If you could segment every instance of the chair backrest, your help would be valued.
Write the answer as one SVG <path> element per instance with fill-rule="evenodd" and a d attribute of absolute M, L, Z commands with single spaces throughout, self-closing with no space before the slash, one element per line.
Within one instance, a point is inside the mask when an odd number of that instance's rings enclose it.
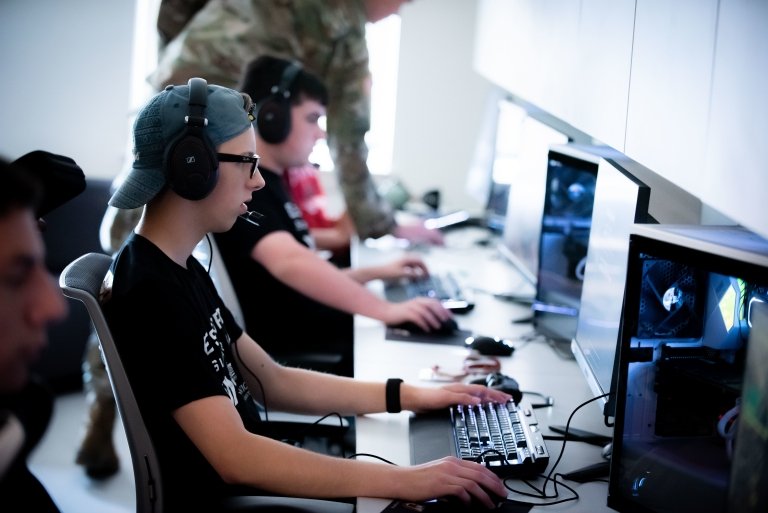
<path fill-rule="evenodd" d="M 159 513 L 163 511 L 163 497 L 159 462 L 152 442 L 104 315 L 99 298 L 102 284 L 112 262 L 111 256 L 99 253 L 86 253 L 73 261 L 60 273 L 59 284 L 65 295 L 80 301 L 85 305 L 99 339 L 103 357 L 122 422 L 125 430 L 132 461 L 136 492 L 136 513 Z"/>

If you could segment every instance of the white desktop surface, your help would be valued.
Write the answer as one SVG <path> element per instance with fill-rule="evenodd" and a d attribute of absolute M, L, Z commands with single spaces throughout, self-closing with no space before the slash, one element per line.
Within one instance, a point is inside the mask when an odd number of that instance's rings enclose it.
<path fill-rule="evenodd" d="M 455 315 L 460 327 L 481 334 L 500 336 L 511 339 L 516 349 L 511 357 L 501 357 L 502 372 L 516 379 L 522 391 L 536 391 L 554 398 L 554 406 L 533 410 L 544 434 L 557 435 L 547 429 L 547 425 L 565 425 L 573 409 L 593 396 L 575 361 L 565 359 L 544 341 L 537 339 L 527 342 L 516 340 L 532 332 L 531 324 L 515 324 L 511 320 L 526 317 L 530 314 L 530 308 L 498 299 L 488 293 L 476 292 L 476 307 L 469 313 Z M 401 378 L 407 382 L 438 387 L 441 383 L 419 380 L 419 372 L 436 364 L 446 371 L 460 371 L 469 350 L 461 346 L 385 340 L 385 326 L 377 321 L 356 315 L 355 324 L 355 377 L 366 380 L 385 380 L 392 377 Z M 504 291 L 504 284 L 518 279 L 513 268 L 501 258 L 493 245 L 481 246 L 474 242 L 488 236 L 483 229 L 465 228 L 449 232 L 444 246 L 417 250 L 424 258 L 431 270 L 452 269 L 468 284 L 500 291 Z M 356 419 L 357 452 L 377 455 L 399 465 L 410 465 L 409 411 L 396 414 L 376 414 L 361 416 Z M 565 481 L 581 495 L 578 500 L 545 507 L 536 507 L 533 511 L 588 511 L 597 513 L 614 511 L 606 506 L 607 482 L 578 483 Z M 601 448 L 581 442 L 568 442 L 556 471 L 565 472 L 601 461 Z M 404 251 L 400 246 L 384 243 L 372 247 L 356 243 L 353 250 L 353 265 L 365 265 L 389 260 Z M 611 430 L 605 426 L 597 404 L 591 403 L 580 409 L 573 417 L 570 426 L 610 436 Z M 384 511 L 391 500 L 358 498 L 357 513 L 378 513 Z M 549 472 L 559 455 L 563 442 L 546 440 L 550 455 Z M 514 488 L 531 492 L 522 481 L 509 480 L 508 484 Z M 517 495 L 516 499 L 540 503 L 552 502 L 557 499 L 537 500 Z M 558 485 L 559 499 L 570 497 L 570 491 Z M 381 282 L 372 282 L 369 287 L 383 295 Z M 531 394 L 522 401 L 540 402 L 541 398 Z M 550 482 L 546 491 L 553 494 L 553 486 Z M 540 488 L 544 480 L 539 479 L 536 483 Z"/>

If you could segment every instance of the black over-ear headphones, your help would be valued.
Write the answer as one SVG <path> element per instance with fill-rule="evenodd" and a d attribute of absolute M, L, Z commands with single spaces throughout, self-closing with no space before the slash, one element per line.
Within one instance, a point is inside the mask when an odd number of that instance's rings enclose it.
<path fill-rule="evenodd" d="M 270 95 L 258 103 L 255 116 L 257 129 L 261 138 L 268 143 L 275 144 L 283 142 L 287 137 L 290 131 L 291 123 L 290 96 L 290 89 L 296 77 L 302 69 L 300 63 L 292 62 L 284 69 L 279 83 L 271 88 Z"/>
<path fill-rule="evenodd" d="M 205 129 L 208 121 L 205 115 L 207 104 L 207 81 L 201 78 L 192 78 L 188 80 L 189 91 L 188 114 L 185 118 L 186 128 L 167 146 L 164 163 L 167 181 L 171 189 L 183 198 L 190 200 L 200 200 L 207 196 L 214 188 L 218 177 L 218 161 L 214 146 Z"/>

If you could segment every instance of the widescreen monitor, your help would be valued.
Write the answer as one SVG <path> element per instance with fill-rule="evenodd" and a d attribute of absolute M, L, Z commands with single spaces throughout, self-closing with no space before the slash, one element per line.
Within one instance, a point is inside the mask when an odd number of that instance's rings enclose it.
<path fill-rule="evenodd" d="M 540 230 L 545 198 L 548 156 L 551 147 L 568 143 L 568 137 L 563 133 L 531 117 L 522 120 L 514 153 L 501 153 L 502 149 L 511 145 L 504 146 L 500 140 L 496 145 L 499 149 L 498 166 L 506 166 L 510 184 L 503 230 L 499 248 L 500 253 L 513 264 L 526 281 L 531 298 L 535 295 L 535 290 L 538 267 Z M 506 137 L 512 138 L 514 133 L 508 133 Z M 524 291 L 510 291 L 519 293 Z"/>
<path fill-rule="evenodd" d="M 550 149 L 548 156 L 544 201 L 539 241 L 536 297 L 532 307 L 534 312 L 534 326 L 537 332 L 556 344 L 563 343 L 569 345 L 575 333 L 585 267 L 600 156 L 588 147 L 566 145 Z"/>
<path fill-rule="evenodd" d="M 526 218 L 520 218 L 520 212 L 530 206 L 535 213 L 538 204 L 538 213 L 532 214 L 538 226 L 541 212 L 540 204 L 535 200 L 531 203 L 529 194 L 535 194 L 534 198 L 543 197 L 543 183 L 546 166 L 546 157 L 549 146 L 568 143 L 568 136 L 544 123 L 529 116 L 525 109 L 506 96 L 498 99 L 495 121 L 493 152 L 490 171 L 491 177 L 485 207 L 485 220 L 489 229 L 495 233 L 502 234 L 505 241 L 514 235 L 506 229 L 510 222 L 526 221 L 526 225 L 521 225 L 519 229 L 527 231 L 532 222 Z M 525 204 L 514 204 L 521 201 Z"/>
<path fill-rule="evenodd" d="M 635 223 L 645 223 L 651 221 L 648 211 L 651 189 L 614 161 L 602 159 L 599 163 L 591 225 L 575 336 L 571 343 L 571 349 L 594 395 L 601 396 L 610 392 L 613 379 L 615 357 L 618 341 L 622 310 L 629 244 L 629 234 Z M 609 397 L 605 397 L 600 404 L 609 403 Z"/>

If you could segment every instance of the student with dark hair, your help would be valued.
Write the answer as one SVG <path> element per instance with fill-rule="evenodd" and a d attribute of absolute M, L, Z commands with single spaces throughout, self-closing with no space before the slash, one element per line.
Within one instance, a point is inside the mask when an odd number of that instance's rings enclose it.
<path fill-rule="evenodd" d="M 272 409 L 318 415 L 334 412 L 345 415 L 388 411 L 442 409 L 450 405 L 509 400 L 509 395 L 478 385 L 453 384 L 442 387 L 420 387 L 393 379 L 389 385 L 279 365 L 234 321 L 204 267 L 191 254 L 205 234 L 229 231 L 233 226 L 255 231 L 259 229 L 244 218 L 252 195 L 266 185 L 257 167 L 256 139 L 251 121 L 249 98 L 236 91 L 192 79 L 189 85 L 173 86 L 155 95 L 138 113 L 134 126 L 134 167 L 109 201 L 116 208 L 132 209 L 146 204 L 141 220 L 116 255 L 104 283 L 104 311 L 157 450 L 164 479 L 165 499 L 182 511 L 212 511 L 223 497 L 249 490 L 315 498 L 388 497 L 417 501 L 451 494 L 466 502 L 474 499 L 492 507 L 491 495 L 506 495 L 502 481 L 483 465 L 450 457 L 418 466 L 400 466 L 323 455 L 260 435 L 263 426 L 254 401 L 267 402 Z M 250 382 L 259 382 L 257 390 L 249 386 L 242 369 L 248 369 Z M 203 113 L 193 107 L 207 102 Z M 270 323 L 275 320 L 262 315 L 261 322 Z"/>
<path fill-rule="evenodd" d="M 45 433 L 52 413 L 53 397 L 46 385 L 29 370 L 47 344 L 47 329 L 52 322 L 62 319 L 67 314 L 67 305 L 60 290 L 45 264 L 45 249 L 40 230 L 44 225 L 43 216 L 81 192 L 86 185 L 82 170 L 69 158 L 41 151 L 33 151 L 10 163 L 0 157 L 0 316 L 0 508 L 4 512 L 59 512 L 58 508 L 43 485 L 27 467 L 27 458 Z"/>
<path fill-rule="evenodd" d="M 437 329 L 453 315 L 435 298 L 418 298 L 399 303 L 386 301 L 362 285 L 376 278 L 399 278 L 409 273 L 426 273 L 426 268 L 419 256 L 408 256 L 384 266 L 340 269 L 319 257 L 314 250 L 314 241 L 300 210 L 290 198 L 284 179 L 285 169 L 306 163 L 312 148 L 325 133 L 317 123 L 324 116 L 328 95 L 323 83 L 299 64 L 269 56 L 263 56 L 248 65 L 241 87 L 255 102 L 254 124 L 260 156 L 260 170 L 267 185 L 249 201 L 249 208 L 264 215 L 256 229 L 239 223 L 230 231 L 215 234 L 215 239 L 238 297 L 247 329 L 273 357 L 322 350 L 344 355 L 342 363 L 330 372 L 352 376 L 353 314 L 365 315 L 391 325 L 409 321 L 417 324 L 426 331 Z M 288 312 L 301 322 L 262 322 L 263 318 L 276 319 Z"/>

